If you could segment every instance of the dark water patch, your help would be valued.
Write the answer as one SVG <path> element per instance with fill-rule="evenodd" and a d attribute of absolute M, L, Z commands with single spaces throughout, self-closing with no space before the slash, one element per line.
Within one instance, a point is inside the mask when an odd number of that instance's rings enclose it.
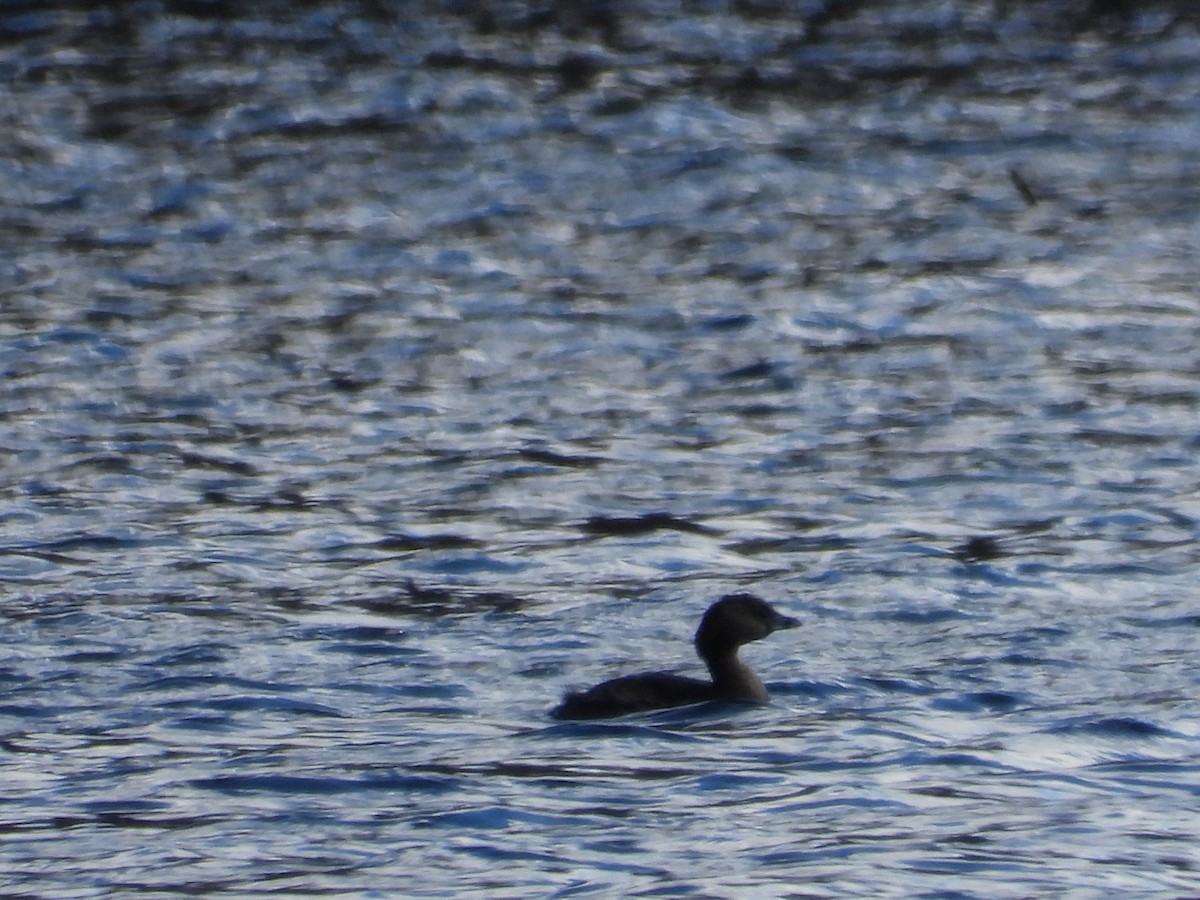
<path fill-rule="evenodd" d="M 744 330 L 754 325 L 755 317 L 750 313 L 734 313 L 725 315 L 718 315 L 704 318 L 696 323 L 696 327 L 703 331 L 718 333 L 724 333 Z"/>
<path fill-rule="evenodd" d="M 2 686 L 7 690 L 14 690 L 18 686 L 30 686 L 36 684 L 36 680 L 33 675 L 23 672 L 17 671 L 12 668 L 5 667 L 0 669 L 0 686 Z"/>
<path fill-rule="evenodd" d="M 84 665 L 123 662 L 126 657 L 125 651 L 115 650 L 102 650 L 80 651 L 67 654 L 62 657 L 63 663 Z"/>
<path fill-rule="evenodd" d="M 777 374 L 777 364 L 764 360 L 755 362 L 720 373 L 720 379 L 730 381 L 737 381 L 758 380 L 771 378 Z"/>
<path fill-rule="evenodd" d="M 1200 787 L 1186 776 L 1191 767 L 1190 761 L 1186 758 L 1165 760 L 1133 756 L 1125 758 L 1099 761 L 1088 767 L 1090 772 L 1100 774 L 1114 774 L 1119 776 L 1119 783 L 1134 785 L 1141 787 L 1160 787 L 1166 792 L 1179 792 L 1200 796 Z"/>
<path fill-rule="evenodd" d="M 423 586 L 410 577 L 405 583 L 405 593 L 353 600 L 354 605 L 372 612 L 390 615 L 413 615 L 436 618 L 454 615 L 502 615 L 516 612 L 528 605 L 529 601 L 525 598 L 502 591 L 478 590 L 429 586 Z"/>
<path fill-rule="evenodd" d="M 235 648 L 229 644 L 208 643 L 179 650 L 173 650 L 147 662 L 150 667 L 156 669 L 164 667 L 187 666 L 210 666 L 227 662 Z"/>
<path fill-rule="evenodd" d="M 246 477 L 252 477 L 260 474 L 258 468 L 249 462 L 241 460 L 224 458 L 192 451 L 179 451 L 179 457 L 181 462 L 185 467 L 202 471 L 213 470 Z"/>
<path fill-rule="evenodd" d="M 987 757 L 965 752 L 937 752 L 925 750 L 911 750 L 896 756 L 894 761 L 907 768 L 926 766 L 943 767 L 941 766 L 976 768 L 1001 769 L 1008 767 Z M 944 788 L 936 788 L 942 792 L 942 796 L 950 796 L 944 792 Z"/>
<path fill-rule="evenodd" d="M 421 535 L 394 533 L 371 544 L 372 548 L 392 552 L 408 552 L 420 550 L 439 550 L 473 548 L 484 546 L 482 542 L 462 535 L 447 533 L 440 533 Z"/>
<path fill-rule="evenodd" d="M 1124 617 L 1122 621 L 1134 627 L 1156 629 L 1187 629 L 1200 628 L 1200 614 L 1186 614 L 1181 616 L 1151 617 Z"/>
<path fill-rule="evenodd" d="M 607 461 L 604 457 L 600 456 L 560 453 L 542 448 L 526 447 L 518 451 L 519 457 L 526 460 L 550 466 L 579 469 L 588 469 L 593 468 Z"/>
<path fill-rule="evenodd" d="M 381 385 L 384 380 L 376 377 L 360 377 L 348 372 L 332 371 L 328 373 L 329 384 L 335 391 L 354 394 L 362 392 Z"/>
<path fill-rule="evenodd" d="M 203 490 L 200 495 L 204 502 L 213 506 L 235 506 L 260 513 L 312 512 L 328 509 L 327 501 L 309 496 L 305 487 L 297 486 L 281 487 L 272 495 L 236 495 L 225 489 L 213 487 Z"/>
<path fill-rule="evenodd" d="M 420 764 L 412 767 L 412 771 L 427 772 L 461 779 L 466 778 L 492 777 L 526 779 L 554 784 L 568 784 L 590 774 L 595 774 L 596 767 L 565 760 L 560 762 L 527 762 L 507 760 L 498 760 L 482 763 L 455 764 L 434 762 Z"/>
<path fill-rule="evenodd" d="M 818 536 L 768 537 L 748 539 L 725 545 L 726 549 L 752 556 L 764 554 L 811 553 L 831 552 L 852 549 L 858 545 L 852 538 L 836 535 Z"/>
<path fill-rule="evenodd" d="M 306 487 L 300 486 L 291 486 L 278 489 L 273 495 L 249 499 L 246 504 L 250 508 L 261 513 L 284 512 L 315 511 L 326 508 L 325 502 L 320 499 L 308 496 L 306 492 Z"/>
<path fill-rule="evenodd" d="M 59 497 L 69 493 L 69 489 L 65 486 L 50 483 L 37 479 L 25 482 L 22 486 L 22 490 L 30 496 L 42 498 L 55 497 Z"/>
<path fill-rule="evenodd" d="M 478 554 L 460 554 L 449 556 L 439 556 L 427 561 L 422 560 L 418 567 L 423 569 L 435 576 L 442 576 L 448 579 L 473 576 L 480 577 L 510 575 L 521 572 L 528 567 L 525 562 L 511 561 L 496 556 L 480 553 Z"/>
<path fill-rule="evenodd" d="M 399 646 L 395 643 L 389 641 L 377 642 L 367 640 L 350 642 L 334 641 L 321 643 L 321 652 L 340 654 L 377 661 L 385 660 L 394 661 L 404 661 L 420 654 L 409 646 Z"/>
<path fill-rule="evenodd" d="M 1122 432 L 1106 429 L 1085 429 L 1080 431 L 1075 435 L 1075 439 L 1084 442 L 1092 443 L 1102 447 L 1110 448 L 1119 447 L 1157 447 L 1173 441 L 1173 436 L 1130 432 Z"/>
<path fill-rule="evenodd" d="M 0 703 L 0 716 L 6 716 L 20 720 L 31 719 L 29 720 L 49 719 L 54 718 L 67 710 L 49 705 L 19 704 L 8 704 Z"/>
<path fill-rule="evenodd" d="M 166 805 L 158 801 L 139 799 L 125 799 L 123 800 L 102 800 L 88 801 L 82 804 L 81 808 L 92 814 L 114 813 L 143 814 L 160 810 Z"/>
<path fill-rule="evenodd" d="M 1072 631 L 1066 627 L 1055 625 L 1038 625 L 1025 628 L 1010 635 L 1010 640 L 1015 644 L 1050 643 L 1059 641 L 1071 637 Z"/>
<path fill-rule="evenodd" d="M 373 646 L 393 646 L 395 642 L 403 641 L 406 636 L 405 630 L 393 626 L 375 625 L 360 625 L 356 626 L 324 626 L 307 630 L 301 635 L 304 639 L 319 642 L 330 641 L 343 642 L 349 644 L 365 644 Z"/>
<path fill-rule="evenodd" d="M 119 811 L 102 811 L 94 814 L 91 822 L 105 827 L 119 829 L 176 832 L 211 826 L 220 823 L 224 820 L 222 816 L 203 815 L 183 816 L 155 815 L 146 816 Z M 83 820 L 77 824 L 86 824 Z"/>
<path fill-rule="evenodd" d="M 745 775 L 736 773 L 715 773 L 702 776 L 693 780 L 692 785 L 694 789 L 703 793 L 738 791 L 761 788 L 768 785 L 778 785 L 780 781 L 778 777 Z"/>
<path fill-rule="evenodd" d="M 999 558 L 1003 553 L 1001 543 L 996 537 L 988 535 L 976 535 L 952 549 L 952 553 L 955 557 L 964 562 L 972 562 L 989 561 Z"/>
<path fill-rule="evenodd" d="M 1103 717 L 1092 719 L 1084 719 L 1065 723 L 1046 729 L 1047 734 L 1077 734 L 1116 738 L 1137 739 L 1149 739 L 1159 737 L 1175 736 L 1174 732 L 1143 719 L 1132 717 Z"/>
<path fill-rule="evenodd" d="M 580 527 L 586 533 L 600 537 L 613 536 L 639 536 L 662 530 L 696 534 L 713 535 L 721 532 L 703 524 L 665 512 L 653 512 L 635 516 L 618 516 L 596 515 L 589 517 Z"/>
<path fill-rule="evenodd" d="M 1074 575 L 1083 577 L 1116 578 L 1139 578 L 1151 581 L 1162 575 L 1162 570 L 1159 566 L 1146 563 L 1124 562 L 1114 562 L 1112 563 L 1074 565 L 1063 568 Z"/>
<path fill-rule="evenodd" d="M 232 774 L 192 780 L 190 784 L 197 788 L 223 794 L 256 794 L 300 797 L 367 793 L 381 791 L 403 794 L 414 793 L 427 793 L 440 794 L 456 790 L 462 785 L 453 779 L 398 773 L 388 773 L 351 778 L 347 777 L 290 775 L 265 773 L 261 774 Z"/>
<path fill-rule="evenodd" d="M 68 554 L 84 552 L 112 553 L 144 546 L 155 539 L 110 535 L 77 535 L 40 543 L 20 549 L 25 551 L 43 554 Z"/>

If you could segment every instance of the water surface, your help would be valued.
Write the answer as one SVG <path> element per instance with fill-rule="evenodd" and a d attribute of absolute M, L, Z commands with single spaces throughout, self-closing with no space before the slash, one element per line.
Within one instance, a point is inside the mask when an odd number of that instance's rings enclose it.
<path fill-rule="evenodd" d="M 1197 246 L 1200 24 L 1187 4 L 671 4 L 648 1 L 583 7 L 307 4 L 234 13 L 217 4 L 125 4 L 100 12 L 66 3 L 0 9 L 0 234 L 0 571 L 7 589 L 0 610 L 0 887 L 10 896 L 194 895 L 864 897 L 1188 896 L 1200 892 L 1197 673 Z M 689 637 L 708 602 L 733 589 L 755 590 L 806 623 L 745 651 L 774 694 L 769 707 L 714 706 L 580 725 L 547 718 L 562 691 L 641 667 L 696 671 Z"/>

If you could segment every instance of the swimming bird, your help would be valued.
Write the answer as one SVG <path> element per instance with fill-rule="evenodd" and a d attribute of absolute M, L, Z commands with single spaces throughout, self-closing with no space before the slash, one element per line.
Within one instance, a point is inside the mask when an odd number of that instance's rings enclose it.
<path fill-rule="evenodd" d="M 702 618 L 694 639 L 695 649 L 708 668 L 712 680 L 697 679 L 664 672 L 655 672 L 624 676 L 601 683 L 585 691 L 568 693 L 550 715 L 559 719 L 595 719 L 716 700 L 740 700 L 766 703 L 770 697 L 758 676 L 738 656 L 739 646 L 765 637 L 778 630 L 797 627 L 801 623 L 797 619 L 781 614 L 759 596 L 745 592 L 726 595 L 709 607 Z"/>

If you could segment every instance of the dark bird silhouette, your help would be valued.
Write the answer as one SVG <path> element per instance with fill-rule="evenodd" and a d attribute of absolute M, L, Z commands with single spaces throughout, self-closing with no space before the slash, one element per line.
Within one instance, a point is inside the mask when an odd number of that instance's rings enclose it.
<path fill-rule="evenodd" d="M 723 596 L 705 612 L 694 638 L 695 649 L 708 668 L 712 680 L 696 679 L 665 672 L 655 672 L 624 676 L 601 683 L 585 691 L 568 693 L 550 715 L 559 719 L 595 719 L 716 700 L 768 701 L 768 694 L 761 680 L 738 656 L 739 646 L 765 637 L 778 630 L 796 627 L 801 622 L 779 612 L 763 599 L 747 592 Z"/>

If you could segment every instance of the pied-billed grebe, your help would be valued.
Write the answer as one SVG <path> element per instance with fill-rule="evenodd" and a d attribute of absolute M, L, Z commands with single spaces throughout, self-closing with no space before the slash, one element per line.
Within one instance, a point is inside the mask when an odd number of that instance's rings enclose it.
<path fill-rule="evenodd" d="M 595 719 L 716 700 L 739 700 L 765 702 L 769 699 L 762 681 L 738 658 L 738 648 L 742 645 L 765 637 L 777 630 L 797 627 L 800 622 L 777 611 L 763 599 L 748 593 L 736 593 L 725 596 L 711 606 L 703 616 L 694 640 L 696 650 L 709 669 L 711 681 L 658 672 L 625 676 L 601 683 L 586 691 L 569 693 L 550 714 L 559 719 Z"/>

